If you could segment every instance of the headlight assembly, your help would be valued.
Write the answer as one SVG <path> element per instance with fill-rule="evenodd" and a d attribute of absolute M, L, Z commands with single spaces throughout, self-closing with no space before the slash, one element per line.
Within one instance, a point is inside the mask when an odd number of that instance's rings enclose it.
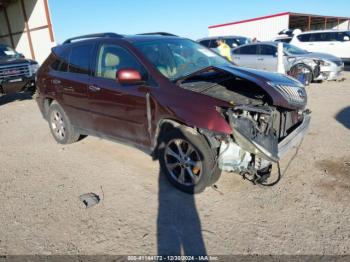
<path fill-rule="evenodd" d="M 331 62 L 324 60 L 320 60 L 318 61 L 321 66 L 331 66 L 332 65 Z"/>
<path fill-rule="evenodd" d="M 38 70 L 40 66 L 37 64 L 31 64 L 30 66 L 29 64 L 30 75 L 36 74 L 36 73 Z"/>

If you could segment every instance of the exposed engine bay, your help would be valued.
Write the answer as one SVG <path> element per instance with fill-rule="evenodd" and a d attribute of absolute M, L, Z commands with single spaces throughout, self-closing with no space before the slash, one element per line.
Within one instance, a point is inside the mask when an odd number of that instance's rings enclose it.
<path fill-rule="evenodd" d="M 221 137 L 202 130 L 202 134 L 207 138 L 213 147 L 217 147 L 218 151 L 218 165 L 221 170 L 229 172 L 235 172 L 240 174 L 254 183 L 264 183 L 269 177 L 271 173 L 273 163 L 278 163 L 281 156 L 279 148 L 280 143 L 290 136 L 303 122 L 304 116 L 308 114 L 308 110 L 293 110 L 274 106 L 270 96 L 256 84 L 244 79 L 230 75 L 223 77 L 222 72 L 218 73 L 208 72 L 191 78 L 181 83 L 181 87 L 229 102 L 231 106 L 224 108 L 217 108 L 217 111 L 225 118 L 232 128 L 232 135 L 225 137 Z M 293 97 L 297 94 L 293 91 L 289 100 L 294 102 Z M 287 89 L 284 95 L 289 94 Z"/>

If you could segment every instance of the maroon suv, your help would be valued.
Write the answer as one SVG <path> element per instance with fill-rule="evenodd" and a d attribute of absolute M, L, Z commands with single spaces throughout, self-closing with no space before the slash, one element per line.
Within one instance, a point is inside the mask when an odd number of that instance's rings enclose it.
<path fill-rule="evenodd" d="M 127 36 L 110 33 L 75 37 L 52 49 L 52 53 L 38 71 L 37 83 L 38 89 L 37 102 L 44 117 L 48 122 L 53 136 L 58 143 L 65 144 L 76 142 L 83 135 L 92 135 L 128 143 L 133 145 L 158 157 L 162 171 L 174 185 L 185 192 L 194 193 L 200 192 L 218 180 L 222 170 L 236 172 L 257 183 L 265 183 L 270 174 L 272 164 L 277 163 L 284 153 L 297 144 L 306 133 L 310 120 L 310 114 L 306 108 L 307 98 L 305 90 L 301 83 L 284 75 L 236 67 L 231 63 L 210 50 L 191 40 L 163 33 Z"/>

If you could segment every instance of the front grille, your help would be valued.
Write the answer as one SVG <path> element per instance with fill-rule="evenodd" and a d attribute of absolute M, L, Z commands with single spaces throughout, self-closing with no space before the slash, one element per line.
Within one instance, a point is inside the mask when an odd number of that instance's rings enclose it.
<path fill-rule="evenodd" d="M 307 98 L 306 92 L 304 88 L 300 88 L 300 87 L 277 84 L 276 86 L 282 95 L 291 103 L 297 105 L 302 105 L 306 104 Z"/>
<path fill-rule="evenodd" d="M 30 68 L 28 64 L 18 64 L 14 65 L 0 66 L 0 79 L 3 80 L 7 80 L 22 77 L 30 77 L 31 75 Z"/>

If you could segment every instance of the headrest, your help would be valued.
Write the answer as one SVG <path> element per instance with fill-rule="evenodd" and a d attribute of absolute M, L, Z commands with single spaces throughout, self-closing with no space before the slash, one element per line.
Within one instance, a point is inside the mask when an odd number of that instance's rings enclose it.
<path fill-rule="evenodd" d="M 108 67 L 115 67 L 119 65 L 120 61 L 119 56 L 116 55 L 112 53 L 107 53 L 105 57 L 105 66 Z"/>

